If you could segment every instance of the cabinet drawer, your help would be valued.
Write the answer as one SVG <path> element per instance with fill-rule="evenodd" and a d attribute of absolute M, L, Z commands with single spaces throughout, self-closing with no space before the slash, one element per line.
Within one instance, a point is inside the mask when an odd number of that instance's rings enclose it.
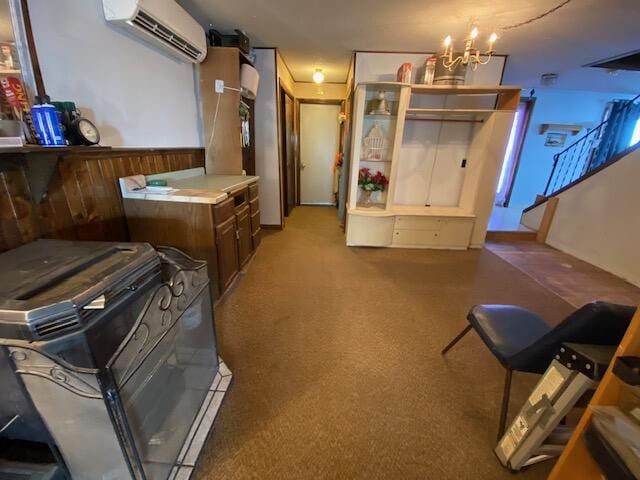
<path fill-rule="evenodd" d="M 441 217 L 411 216 L 396 216 L 395 225 L 395 229 L 427 230 L 432 231 L 439 231 L 446 219 Z"/>
<path fill-rule="evenodd" d="M 447 220 L 445 225 L 440 233 L 440 243 L 442 246 L 461 247 L 467 248 L 469 245 L 472 232 L 475 220 L 470 218 L 453 218 Z"/>
<path fill-rule="evenodd" d="M 240 212 L 246 205 L 248 208 L 248 188 L 242 188 L 229 194 L 233 197 L 236 213 Z"/>
<path fill-rule="evenodd" d="M 252 240 L 253 248 L 255 251 L 258 247 L 261 241 L 262 234 L 262 230 L 258 227 L 258 231 L 252 235 Z"/>
<path fill-rule="evenodd" d="M 391 244 L 393 235 L 394 225 L 394 217 L 384 217 L 362 216 L 355 214 L 349 214 L 347 221 L 347 245 L 352 246 L 387 246 Z"/>
<path fill-rule="evenodd" d="M 259 212 L 259 200 L 256 196 L 256 198 L 250 200 L 250 202 L 249 202 L 252 215 L 258 212 Z"/>
<path fill-rule="evenodd" d="M 393 236 L 393 245 L 402 246 L 407 246 L 445 248 L 468 248 L 471 234 L 474 223 L 474 219 L 448 218 L 441 221 L 439 230 L 399 229 L 394 229 Z"/>
<path fill-rule="evenodd" d="M 251 226 L 252 234 L 254 234 L 254 236 L 259 229 L 260 231 L 260 211 L 258 211 L 254 213 L 252 211 L 251 216 Z"/>
<path fill-rule="evenodd" d="M 249 194 L 249 199 L 253 199 L 258 198 L 259 192 L 258 183 L 256 182 L 257 183 L 253 183 L 248 186 Z"/>
<path fill-rule="evenodd" d="M 234 198 L 228 198 L 221 203 L 213 207 L 214 218 L 214 222 L 217 224 L 222 223 L 230 217 L 234 215 L 235 211 L 234 206 Z"/>
<path fill-rule="evenodd" d="M 250 208 L 248 204 L 246 204 L 235 208 L 235 213 L 237 218 L 245 217 L 250 215 Z"/>
<path fill-rule="evenodd" d="M 396 229 L 393 233 L 393 238 L 392 245 L 415 246 L 438 246 L 440 241 L 440 232 L 431 230 L 422 230 Z"/>

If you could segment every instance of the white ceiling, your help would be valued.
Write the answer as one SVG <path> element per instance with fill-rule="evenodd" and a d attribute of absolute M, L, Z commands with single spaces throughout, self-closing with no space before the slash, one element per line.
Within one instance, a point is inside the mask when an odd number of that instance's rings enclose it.
<path fill-rule="evenodd" d="M 494 29 L 501 37 L 496 47 L 497 53 L 509 55 L 504 83 L 533 87 L 538 86 L 541 73 L 560 73 L 560 78 L 556 88 L 561 88 L 635 93 L 640 92 L 640 72 L 621 72 L 615 76 L 608 75 L 604 70 L 581 68 L 585 64 L 634 50 L 640 49 L 640 0 L 571 0 L 567 5 L 539 20 L 517 28 L 505 30 L 501 27 L 513 25 L 540 15 L 565 0 L 266 0 L 178 0 L 182 5 L 204 25 L 212 25 L 224 32 L 239 28 L 247 32 L 253 46 L 278 47 L 296 81 L 309 81 L 316 66 L 324 69 L 328 82 L 344 82 L 349 64 L 351 52 L 355 50 L 428 52 L 441 49 L 442 38 L 449 34 L 458 39 L 462 38 L 472 20 L 480 27 L 482 41 Z"/>

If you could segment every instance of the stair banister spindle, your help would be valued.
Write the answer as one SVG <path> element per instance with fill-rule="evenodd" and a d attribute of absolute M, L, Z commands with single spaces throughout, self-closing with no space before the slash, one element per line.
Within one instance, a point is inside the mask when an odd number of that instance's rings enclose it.
<path fill-rule="evenodd" d="M 559 155 L 561 154 L 555 154 L 554 157 L 552 170 L 548 179 L 547 184 L 545 188 L 544 195 L 547 196 L 549 192 L 550 185 L 554 176 L 557 166 L 559 159 Z"/>
<path fill-rule="evenodd" d="M 577 160 L 574 165 L 574 167 L 570 177 L 570 182 L 574 180 L 576 177 L 576 172 L 578 171 L 578 167 L 582 162 L 584 149 L 585 147 L 587 136 L 586 136 L 584 137 L 583 137 L 578 155 Z M 577 174 L 580 175 L 580 173 Z"/>

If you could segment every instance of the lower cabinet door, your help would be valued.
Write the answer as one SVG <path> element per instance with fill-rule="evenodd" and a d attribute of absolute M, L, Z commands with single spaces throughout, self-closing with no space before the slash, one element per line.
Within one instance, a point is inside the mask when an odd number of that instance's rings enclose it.
<path fill-rule="evenodd" d="M 255 232 L 252 236 L 253 249 L 256 250 L 258 247 L 261 241 L 262 232 L 260 228 L 258 228 L 257 232 Z"/>
<path fill-rule="evenodd" d="M 215 227 L 217 257 L 218 269 L 218 277 L 221 295 L 227 289 L 239 271 L 238 250 L 237 232 L 236 225 L 236 218 L 235 215 L 229 218 Z"/>
<path fill-rule="evenodd" d="M 241 210 L 236 214 L 237 228 L 238 257 L 240 266 L 244 265 L 250 257 L 253 249 L 252 240 L 252 232 L 249 205 Z"/>

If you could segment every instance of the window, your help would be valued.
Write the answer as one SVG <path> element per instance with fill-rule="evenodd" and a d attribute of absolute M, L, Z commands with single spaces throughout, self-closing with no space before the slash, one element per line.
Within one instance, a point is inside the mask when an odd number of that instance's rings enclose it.
<path fill-rule="evenodd" d="M 637 121 L 634 128 L 629 146 L 633 146 L 634 145 L 640 141 L 640 119 L 639 117 Z"/>

